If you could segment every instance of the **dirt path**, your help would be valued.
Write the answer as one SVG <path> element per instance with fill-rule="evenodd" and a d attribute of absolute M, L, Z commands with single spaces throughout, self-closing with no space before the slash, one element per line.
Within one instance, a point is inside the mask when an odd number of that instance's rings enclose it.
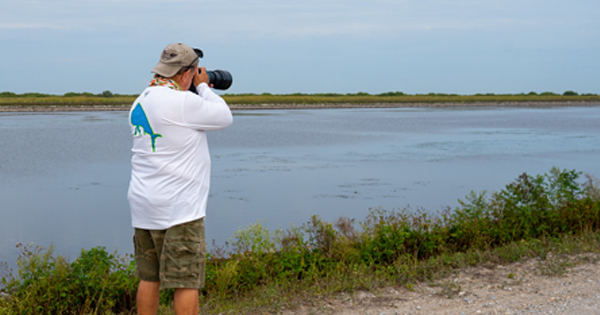
<path fill-rule="evenodd" d="M 297 310 L 285 312 L 284 315 L 327 314 L 360 315 L 444 314 L 600 314 L 600 265 L 597 256 L 586 256 L 586 262 L 567 269 L 563 275 L 556 275 L 555 271 L 565 267 L 560 264 L 548 265 L 546 261 L 530 260 L 523 263 L 516 263 L 506 266 L 470 268 L 459 272 L 451 278 L 440 280 L 433 284 L 422 283 L 414 286 L 413 292 L 405 288 L 385 288 L 375 292 L 359 292 L 352 295 L 344 294 L 309 305 L 304 305 Z M 553 277 L 543 274 L 551 269 L 555 272 Z"/>

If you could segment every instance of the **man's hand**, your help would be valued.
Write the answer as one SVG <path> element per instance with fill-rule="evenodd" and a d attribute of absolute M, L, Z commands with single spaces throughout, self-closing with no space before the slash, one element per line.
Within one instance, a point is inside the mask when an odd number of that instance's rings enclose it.
<path fill-rule="evenodd" d="M 209 84 L 209 78 L 206 69 L 203 67 L 199 67 L 195 74 L 194 78 L 193 79 L 193 83 L 196 88 L 199 84 L 205 82 L 203 83 Z"/>

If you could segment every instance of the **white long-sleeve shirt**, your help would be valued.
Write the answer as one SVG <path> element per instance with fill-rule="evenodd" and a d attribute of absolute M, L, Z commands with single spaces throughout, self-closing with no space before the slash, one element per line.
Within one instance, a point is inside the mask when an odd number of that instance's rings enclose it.
<path fill-rule="evenodd" d="M 160 230 L 205 217 L 210 184 L 210 170 L 211 164 L 207 140 L 205 131 L 224 129 L 231 125 L 233 120 L 231 111 L 223 99 L 212 91 L 204 82 L 197 87 L 198 95 L 188 91 L 179 91 L 163 86 L 150 86 L 136 99 L 131 108 L 129 116 L 133 138 L 132 172 L 128 194 L 133 227 L 143 229 Z"/>

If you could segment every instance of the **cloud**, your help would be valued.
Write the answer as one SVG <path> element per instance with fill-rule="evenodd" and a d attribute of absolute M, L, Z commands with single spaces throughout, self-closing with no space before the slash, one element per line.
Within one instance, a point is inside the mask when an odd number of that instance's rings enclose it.
<path fill-rule="evenodd" d="M 205 0 L 137 1 L 57 0 L 53 1 L 23 0 L 15 3 L 8 2 L 0 5 L 0 29 L 9 30 L 37 29 L 112 32 L 119 34 L 138 34 L 147 30 L 161 34 L 169 34 L 182 31 L 182 25 L 188 24 L 184 31 L 191 29 L 208 37 L 217 38 L 230 37 L 264 39 L 324 38 L 337 36 L 358 37 L 394 37 L 412 32 L 453 31 L 457 32 L 474 31 L 519 30 L 524 31 L 562 24 L 580 23 L 572 16 L 580 12 L 573 8 L 570 18 L 568 14 L 570 7 L 545 5 L 541 0 L 505 0 L 490 3 L 472 0 L 432 0 L 428 1 L 378 0 L 367 1 L 345 0 L 286 2 L 270 0 Z M 590 19 L 580 15 L 582 20 Z"/>
<path fill-rule="evenodd" d="M 34 29 L 69 29 L 66 27 L 53 24 L 33 23 L 20 23 L 12 22 L 14 23 L 8 22 L 0 22 L 0 30 L 11 30 Z"/>
<path fill-rule="evenodd" d="M 477 1 L 450 1 L 438 0 L 422 2 L 396 1 L 318 1 L 308 0 L 300 2 L 253 1 L 234 3 L 226 1 L 210 2 L 206 9 L 209 14 L 202 15 L 202 19 L 207 22 L 211 34 L 216 37 L 238 34 L 245 38 L 291 39 L 298 38 L 346 36 L 351 37 L 396 37 L 400 35 L 426 31 L 454 31 L 452 32 L 518 30 L 522 31 L 537 30 L 560 23 L 574 23 L 574 20 L 565 19 L 552 8 L 532 6 L 524 8 L 512 0 L 490 4 Z M 529 2 L 540 2 L 535 0 Z"/>
<path fill-rule="evenodd" d="M 234 71 L 239 84 L 233 88 L 248 91 L 285 89 L 311 91 L 313 83 L 300 89 L 297 71 L 305 71 L 304 76 L 313 75 L 314 69 L 326 69 L 328 82 L 321 83 L 323 89 L 335 89 L 333 81 L 339 89 L 352 91 L 354 86 L 347 65 L 357 62 L 379 82 L 386 81 L 393 85 L 401 85 L 415 80 L 405 78 L 422 77 L 423 89 L 440 91 L 431 85 L 430 76 L 454 82 L 454 76 L 478 74 L 497 74 L 498 78 L 510 69 L 534 74 L 558 64 L 569 65 L 576 61 L 589 73 L 598 73 L 595 58 L 597 54 L 600 25 L 595 13 L 600 9 L 599 0 L 502 0 L 492 1 L 470 0 L 310 0 L 296 1 L 250 0 L 21 0 L 0 2 L 0 38 L 6 47 L 23 52 L 18 59 L 6 58 L 0 67 L 11 73 L 28 72 L 21 69 L 44 69 L 43 74 L 64 73 L 61 77 L 73 79 L 67 84 L 61 81 L 53 88 L 62 93 L 79 88 L 85 90 L 97 86 L 118 91 L 137 91 L 139 82 L 144 85 L 149 68 L 154 67 L 156 54 L 168 43 L 179 41 L 203 46 L 208 54 L 205 62 Z M 119 71 L 124 75 L 140 74 L 140 79 L 106 80 Z M 33 86 L 44 86 L 54 78 L 40 75 Z M 574 80 L 572 66 L 561 80 Z M 17 91 L 25 87 L 16 83 L 4 88 Z M 257 68 L 266 80 L 253 80 Z M 85 67 L 95 74 L 91 77 L 80 70 Z M 597 82 L 595 78 L 587 78 L 586 84 Z M 291 73 L 294 77 L 284 80 L 280 78 Z M 44 55 L 39 57 L 39 47 L 43 47 Z M 13 80 L 30 82 L 31 78 Z"/>

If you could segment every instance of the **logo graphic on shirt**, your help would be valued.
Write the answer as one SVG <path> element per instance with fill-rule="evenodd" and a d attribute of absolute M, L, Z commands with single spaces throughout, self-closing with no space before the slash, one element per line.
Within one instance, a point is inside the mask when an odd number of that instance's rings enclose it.
<path fill-rule="evenodd" d="M 143 136 L 145 133 L 151 137 L 151 144 L 153 152 L 155 152 L 155 141 L 157 137 L 162 137 L 162 135 L 154 133 L 151 127 L 148 119 L 145 112 L 140 103 L 138 103 L 135 107 L 131 114 L 131 123 L 135 128 L 134 132 L 134 136 Z"/>

